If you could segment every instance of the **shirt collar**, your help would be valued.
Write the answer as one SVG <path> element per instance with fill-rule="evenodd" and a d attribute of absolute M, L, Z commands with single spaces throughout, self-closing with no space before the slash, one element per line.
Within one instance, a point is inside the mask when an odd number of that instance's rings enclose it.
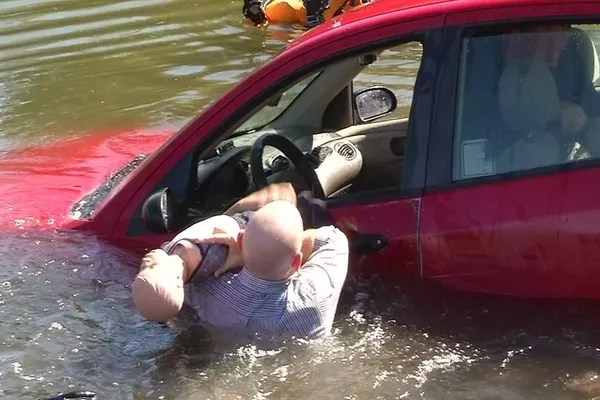
<path fill-rule="evenodd" d="M 247 268 L 243 268 L 238 274 L 238 278 L 240 283 L 250 289 L 257 292 L 269 292 L 278 289 L 282 288 L 288 285 L 290 279 L 275 281 L 262 279 L 255 276 L 250 273 Z"/>

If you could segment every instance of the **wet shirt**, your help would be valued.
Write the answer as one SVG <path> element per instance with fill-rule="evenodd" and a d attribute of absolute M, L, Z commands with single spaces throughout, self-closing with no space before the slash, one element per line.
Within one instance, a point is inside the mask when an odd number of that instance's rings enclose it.
<path fill-rule="evenodd" d="M 315 338 L 330 333 L 342 288 L 346 277 L 348 266 L 348 240 L 342 232 L 333 226 L 324 226 L 317 230 L 312 254 L 300 270 L 291 279 L 284 281 L 269 281 L 254 277 L 245 267 L 238 273 L 230 273 L 217 278 L 197 275 L 186 287 L 186 302 L 197 314 L 200 319 L 207 327 L 225 331 L 236 336 L 278 336 Z M 225 260 L 213 258 L 210 262 L 223 264 Z"/>

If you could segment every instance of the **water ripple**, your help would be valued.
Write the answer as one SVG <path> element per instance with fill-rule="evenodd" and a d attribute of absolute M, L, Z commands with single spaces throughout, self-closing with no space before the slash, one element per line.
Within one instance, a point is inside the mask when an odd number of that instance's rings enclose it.
<path fill-rule="evenodd" d="M 42 140 L 124 127 L 150 127 L 167 124 L 180 126 L 204 108 L 211 97 L 224 91 L 268 58 L 252 59 L 254 54 L 263 52 L 264 32 L 251 28 L 241 20 L 238 4 L 211 2 L 206 3 L 162 0 L 135 0 L 119 2 L 100 0 L 79 1 L 71 0 L 33 1 L 19 0 L 0 2 L 0 78 L 5 83 L 0 101 L 0 135 L 4 141 Z M 235 64 L 224 68 L 223 60 L 238 60 Z M 238 41 L 240 36 L 251 39 L 249 44 Z M 206 53 L 219 53 L 217 57 L 205 56 Z"/>

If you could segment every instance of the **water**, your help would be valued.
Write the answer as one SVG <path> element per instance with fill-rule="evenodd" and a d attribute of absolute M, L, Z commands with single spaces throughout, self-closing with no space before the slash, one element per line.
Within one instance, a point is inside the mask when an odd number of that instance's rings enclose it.
<path fill-rule="evenodd" d="M 199 327 L 178 325 L 168 328 L 143 321 L 133 310 L 128 288 L 134 269 L 120 268 L 137 260 L 88 236 L 26 232 L 0 240 L 0 251 L 5 255 L 0 276 L 0 324 L 2 331 L 0 358 L 0 394 L 5 398 L 31 398 L 67 388 L 95 390 L 104 399 L 294 399 L 317 398 L 356 399 L 584 399 L 588 390 L 598 395 L 598 317 L 592 305 L 509 300 L 448 292 L 423 284 L 404 282 L 397 286 L 382 283 L 383 277 L 350 280 L 344 293 L 334 337 L 315 343 L 291 342 L 279 350 L 265 351 L 249 346 L 236 347 L 214 342 Z"/>
<path fill-rule="evenodd" d="M 393 286 L 385 277 L 350 277 L 341 301 L 334 337 L 317 343 L 291 342 L 278 351 L 265 352 L 253 347 L 221 344 L 194 325 L 165 327 L 143 321 L 132 309 L 129 288 L 135 266 L 138 260 L 89 236 L 22 231 L 0 239 L 0 398 L 30 399 L 65 390 L 86 389 L 96 391 L 102 399 L 398 399 L 587 399 L 600 396 L 600 320 L 594 303 L 525 301 L 454 293 L 425 283 L 399 282 Z M 170 0 L 154 0 L 111 2 L 104 0 L 17 0 L 0 2 L 0 149 L 130 127 L 151 129 L 178 128 L 247 73 L 266 61 L 299 32 L 280 29 L 254 29 L 240 21 L 241 0 L 221 2 Z M 414 53 L 409 52 L 397 74 L 375 70 L 364 76 L 373 82 L 391 86 L 406 104 L 406 85 L 414 76 Z"/>

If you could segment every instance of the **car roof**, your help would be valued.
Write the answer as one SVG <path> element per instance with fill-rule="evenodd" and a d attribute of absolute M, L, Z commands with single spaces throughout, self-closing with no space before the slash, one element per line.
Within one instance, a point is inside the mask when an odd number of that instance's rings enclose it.
<path fill-rule="evenodd" d="M 508 6 L 520 6 L 529 5 L 534 6 L 544 4 L 562 4 L 567 5 L 572 4 L 574 0 L 372 0 L 371 2 L 343 14 L 308 31 L 288 47 L 293 47 L 339 26 L 363 21 L 394 12 L 406 12 L 407 17 L 418 18 L 424 18 L 456 12 L 474 12 L 485 9 Z M 587 3 L 600 3 L 600 0 L 592 0 Z"/>
<path fill-rule="evenodd" d="M 394 11 L 399 11 L 408 10 L 413 8 L 437 5 L 443 5 L 444 11 L 448 12 L 484 9 L 491 7 L 498 7 L 516 5 L 533 4 L 565 4 L 565 5 L 573 3 L 573 0 L 373 0 L 369 3 L 349 12 L 355 15 L 357 19 L 379 15 Z M 600 0 L 592 0 L 586 2 L 599 2 Z"/>

